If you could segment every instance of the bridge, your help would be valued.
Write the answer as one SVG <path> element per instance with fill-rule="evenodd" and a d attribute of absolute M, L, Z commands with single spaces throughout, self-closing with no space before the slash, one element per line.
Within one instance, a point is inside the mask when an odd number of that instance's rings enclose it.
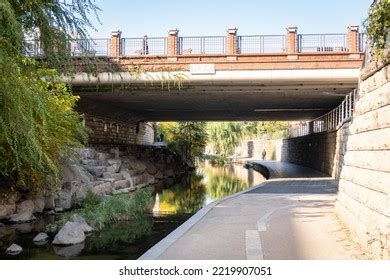
<path fill-rule="evenodd" d="M 359 72 L 363 60 L 364 37 L 357 26 L 349 26 L 344 34 L 299 34 L 297 27 L 288 27 L 284 35 L 238 35 L 237 28 L 228 28 L 226 36 L 214 36 L 180 37 L 177 29 L 169 30 L 167 37 L 121 38 L 121 31 L 112 31 L 110 39 L 74 40 L 70 46 L 75 57 L 85 55 L 96 57 L 103 62 L 97 77 L 92 77 L 85 73 L 79 73 L 72 81 L 73 89 L 81 98 L 78 106 L 79 110 L 88 114 L 120 121 L 133 121 L 215 120 L 306 120 L 321 116 L 340 104 L 347 94 L 357 87 Z"/>

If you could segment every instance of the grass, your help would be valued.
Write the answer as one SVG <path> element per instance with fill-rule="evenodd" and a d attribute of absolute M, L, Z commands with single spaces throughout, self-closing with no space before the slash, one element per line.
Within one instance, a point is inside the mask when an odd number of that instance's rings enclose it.
<path fill-rule="evenodd" d="M 152 195 L 149 189 L 142 189 L 130 194 L 101 197 L 91 192 L 88 193 L 80 208 L 64 214 L 60 220 L 56 222 L 55 226 L 58 228 L 70 220 L 73 215 L 77 214 L 83 217 L 87 222 L 91 226 L 96 230 L 101 230 L 106 225 L 120 221 L 129 220 L 134 220 L 145 213 L 152 200 Z"/>

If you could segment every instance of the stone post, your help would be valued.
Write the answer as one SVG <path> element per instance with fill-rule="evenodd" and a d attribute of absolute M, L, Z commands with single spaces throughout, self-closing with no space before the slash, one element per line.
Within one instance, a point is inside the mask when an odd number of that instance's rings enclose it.
<path fill-rule="evenodd" d="M 239 53 L 239 51 L 237 43 L 237 30 L 239 29 L 235 28 L 237 27 L 227 28 L 226 46 L 226 54 L 229 55 L 234 55 L 238 53 Z"/>
<path fill-rule="evenodd" d="M 170 56 L 175 56 L 179 54 L 178 41 L 178 36 L 179 30 L 177 29 L 171 29 L 168 31 L 167 44 L 167 55 Z"/>
<path fill-rule="evenodd" d="M 348 28 L 348 36 L 347 34 L 348 40 L 348 51 L 351 53 L 358 52 L 359 50 L 359 26 L 357 25 L 349 25 Z"/>
<path fill-rule="evenodd" d="M 112 30 L 110 36 L 110 53 L 111 57 L 119 57 L 121 54 L 121 31 L 119 30 Z"/>
<path fill-rule="evenodd" d="M 297 41 L 297 27 L 295 26 L 290 26 L 286 28 L 287 32 L 287 42 L 286 50 L 287 54 L 296 54 L 298 50 Z"/>

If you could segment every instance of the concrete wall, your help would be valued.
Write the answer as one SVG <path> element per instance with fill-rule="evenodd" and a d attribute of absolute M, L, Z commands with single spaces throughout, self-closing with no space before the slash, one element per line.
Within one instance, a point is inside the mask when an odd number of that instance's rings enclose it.
<path fill-rule="evenodd" d="M 84 121 L 85 119 L 85 125 L 90 129 L 89 140 L 89 144 L 93 145 L 98 144 L 150 144 L 154 143 L 154 130 L 153 123 L 146 122 L 132 123 L 128 122 L 128 123 L 121 122 L 105 118 L 86 115 Z"/>
<path fill-rule="evenodd" d="M 339 192 L 336 205 L 338 215 L 351 231 L 354 238 L 366 249 L 373 253 L 375 257 L 389 259 L 390 255 L 390 65 L 388 65 L 361 80 L 358 98 L 352 122 L 349 127 L 348 137 L 343 165 L 341 171 L 339 185 Z"/>
<path fill-rule="evenodd" d="M 346 147 L 346 143 L 348 136 L 348 131 L 350 123 L 346 122 L 334 131 L 313 134 L 305 136 L 287 139 L 283 139 L 281 147 L 281 161 L 288 162 L 316 169 L 335 178 L 339 178 L 341 168 Z"/>

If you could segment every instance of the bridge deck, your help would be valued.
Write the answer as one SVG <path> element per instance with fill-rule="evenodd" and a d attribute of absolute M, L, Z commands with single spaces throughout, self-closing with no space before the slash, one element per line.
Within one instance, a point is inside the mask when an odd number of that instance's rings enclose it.
<path fill-rule="evenodd" d="M 350 241 L 345 230 L 339 223 L 333 211 L 337 190 L 337 182 L 319 172 L 292 164 L 267 161 L 254 161 L 253 164 L 260 164 L 268 169 L 270 174 L 270 179 L 257 187 L 208 206 L 200 211 L 196 215 L 143 255 L 140 259 L 342 259 L 365 258 L 358 247 Z"/>

